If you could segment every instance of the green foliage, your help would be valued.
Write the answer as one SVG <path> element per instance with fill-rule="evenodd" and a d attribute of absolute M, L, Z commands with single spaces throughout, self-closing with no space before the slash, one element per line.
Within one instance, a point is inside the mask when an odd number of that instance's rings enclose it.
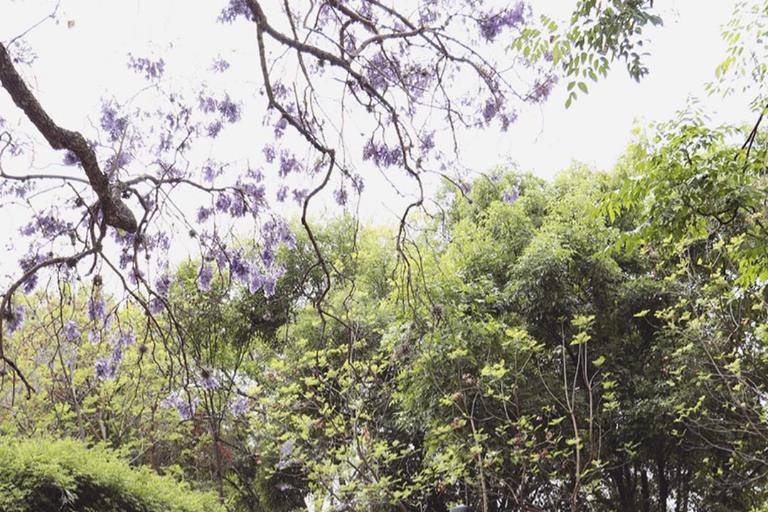
<path fill-rule="evenodd" d="M 653 1 L 641 0 L 612 0 L 604 3 L 593 0 L 579 0 L 575 6 L 569 25 L 562 28 L 548 16 L 541 16 L 539 25 L 526 27 L 511 46 L 531 62 L 548 61 L 561 70 L 568 81 L 566 107 L 570 106 L 579 94 L 588 94 L 588 81 L 595 82 L 606 76 L 613 61 L 625 61 L 630 76 L 638 81 L 649 72 L 642 60 L 646 55 L 642 50 L 644 42 L 643 31 L 649 26 L 661 25 L 662 19 L 653 12 Z"/>
<path fill-rule="evenodd" d="M 89 448 L 73 440 L 53 440 L 46 438 L 21 439 L 5 437 L 0 440 L 0 509 L 8 512 L 83 511 L 121 510 L 134 512 L 212 512 L 223 510 L 214 496 L 193 491 L 188 486 L 168 476 L 161 476 L 145 467 L 132 468 L 113 451 L 100 446 Z"/>

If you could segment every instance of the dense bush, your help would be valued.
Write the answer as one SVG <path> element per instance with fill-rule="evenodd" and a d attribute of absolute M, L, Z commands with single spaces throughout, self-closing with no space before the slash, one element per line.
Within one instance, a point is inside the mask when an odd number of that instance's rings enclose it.
<path fill-rule="evenodd" d="M 99 511 L 116 510 L 128 512 L 212 512 L 222 510 L 214 495 L 192 491 L 187 485 L 178 482 L 169 476 L 160 476 L 147 467 L 132 468 L 114 451 L 102 446 L 89 448 L 74 440 L 31 439 L 23 440 L 7 437 L 0 439 L 0 509 L 7 512 L 46 511 Z"/>

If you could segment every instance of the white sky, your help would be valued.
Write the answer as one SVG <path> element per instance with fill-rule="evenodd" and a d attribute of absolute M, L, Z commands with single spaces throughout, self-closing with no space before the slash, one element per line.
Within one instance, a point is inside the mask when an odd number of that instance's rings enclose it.
<path fill-rule="evenodd" d="M 650 73 L 639 85 L 628 77 L 623 65 L 617 65 L 607 78 L 590 86 L 590 93 L 565 110 L 565 86 L 556 88 L 549 102 L 540 107 L 526 107 L 509 133 L 487 132 L 464 141 L 463 165 L 481 172 L 507 162 L 517 162 L 521 168 L 549 178 L 575 160 L 604 170 L 611 167 L 631 139 L 633 126 L 670 119 L 693 95 L 705 99 L 704 84 L 714 78 L 714 69 L 724 57 L 724 44 L 720 37 L 721 25 L 728 20 L 736 0 L 657 0 L 666 25 L 648 32 L 651 42 L 647 48 Z M 220 53 L 233 62 L 234 74 L 224 75 L 215 86 L 236 87 L 226 82 L 234 78 L 245 93 L 253 95 L 259 84 L 253 35 L 244 25 L 223 25 L 213 22 L 225 1 L 157 0 L 62 0 L 58 25 L 50 22 L 38 28 L 27 38 L 39 56 L 28 77 L 45 108 L 60 125 L 89 132 L 89 123 L 97 123 L 100 98 L 111 94 L 126 97 L 143 85 L 126 68 L 127 52 L 143 57 L 155 51 L 179 71 L 174 78 L 179 86 L 192 86 L 197 75 L 206 74 L 213 57 Z M 0 40 L 6 41 L 51 11 L 52 0 L 0 0 Z M 402 210 L 398 205 L 404 202 L 383 181 L 369 180 L 362 201 L 361 216 L 374 223 L 393 223 Z M 259 115 L 246 115 L 244 122 L 231 129 L 232 151 L 244 151 L 245 157 L 259 159 L 264 130 Z M 716 121 L 747 123 L 753 120 L 747 98 L 732 97 L 727 102 L 716 97 L 706 99 L 707 110 Z M 569 13 L 574 0 L 541 0 L 531 2 L 535 10 L 561 18 Z M 0 116 L 11 119 L 19 114 L 5 93 L 0 89 Z M 16 224 L 7 221 L 0 224 L 0 245 L 8 247 L 7 241 L 15 237 Z M 75 26 L 67 28 L 67 20 L 72 20 Z"/>

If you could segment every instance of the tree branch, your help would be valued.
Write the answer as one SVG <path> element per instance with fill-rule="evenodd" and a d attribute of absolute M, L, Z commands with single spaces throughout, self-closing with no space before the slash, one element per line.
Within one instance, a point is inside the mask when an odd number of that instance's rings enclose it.
<path fill-rule="evenodd" d="M 0 82 L 5 90 L 9 93 L 14 102 L 25 114 L 45 138 L 52 148 L 58 150 L 67 149 L 76 155 L 84 169 L 91 187 L 97 195 L 107 225 L 133 233 L 137 230 L 136 218 L 121 198 L 119 184 L 111 184 L 106 174 L 101 170 L 95 153 L 81 133 L 62 128 L 53 121 L 37 100 L 15 68 L 12 60 L 4 45 L 0 42 Z"/>

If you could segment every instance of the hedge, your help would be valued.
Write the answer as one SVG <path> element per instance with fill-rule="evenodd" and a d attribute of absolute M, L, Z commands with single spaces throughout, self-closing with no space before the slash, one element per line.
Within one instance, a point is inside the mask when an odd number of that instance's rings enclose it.
<path fill-rule="evenodd" d="M 102 512 L 106 511 L 137 512 L 224 512 L 213 494 L 193 491 L 188 485 L 168 476 L 162 476 L 146 467 L 131 467 L 118 453 L 103 446 L 88 447 L 82 443 L 71 439 L 59 440 L 45 438 L 37 439 L 22 439 L 0 436 L 0 510 L 7 512 L 75 512 Z"/>

